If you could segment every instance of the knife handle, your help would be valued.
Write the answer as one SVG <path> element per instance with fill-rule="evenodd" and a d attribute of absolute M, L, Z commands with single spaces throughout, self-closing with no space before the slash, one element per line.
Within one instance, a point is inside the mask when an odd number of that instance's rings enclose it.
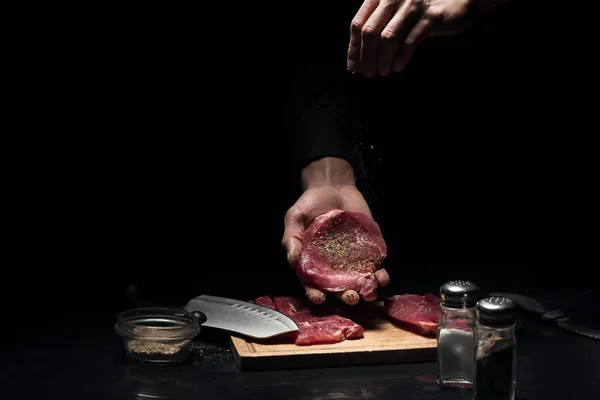
<path fill-rule="evenodd" d="M 190 313 L 193 314 L 198 320 L 198 324 L 202 325 L 203 323 L 207 321 L 207 318 L 205 314 L 199 311 L 194 311 Z"/>
<path fill-rule="evenodd" d="M 566 317 L 565 313 L 559 310 L 551 310 L 542 315 L 542 319 L 547 320 L 557 320 Z"/>
<path fill-rule="evenodd" d="M 545 320 L 554 320 L 565 317 L 565 315 L 562 311 L 558 310 L 549 310 L 544 307 L 542 303 L 536 300 L 529 297 L 517 294 L 512 293 L 500 292 L 494 292 L 489 295 L 494 296 L 505 297 L 510 299 L 514 301 L 521 307 L 527 311 L 538 315 Z"/>

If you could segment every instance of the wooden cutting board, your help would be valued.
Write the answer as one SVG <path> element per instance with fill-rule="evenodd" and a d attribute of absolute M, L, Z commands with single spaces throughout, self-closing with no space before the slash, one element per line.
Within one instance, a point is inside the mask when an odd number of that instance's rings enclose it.
<path fill-rule="evenodd" d="M 270 344 L 236 336 L 231 336 L 231 348 L 238 366 L 242 370 L 249 371 L 275 369 L 307 368 L 402 363 L 432 361 L 436 360 L 436 339 L 424 337 L 404 329 L 377 313 L 367 313 L 371 317 L 366 317 L 363 309 L 360 316 L 347 315 L 354 321 L 362 325 L 365 330 L 364 338 L 356 340 L 348 340 L 333 344 L 305 346 L 298 346 L 294 344 Z M 378 309 L 381 305 L 375 305 Z"/>

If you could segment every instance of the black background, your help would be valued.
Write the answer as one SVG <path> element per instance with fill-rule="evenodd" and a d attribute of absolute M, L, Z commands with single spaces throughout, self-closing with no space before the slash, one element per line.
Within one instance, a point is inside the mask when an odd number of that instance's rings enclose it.
<path fill-rule="evenodd" d="M 23 170 L 30 172 L 15 192 L 19 208 L 16 234 L 20 256 L 7 265 L 1 282 L 3 302 L 21 319 L 28 322 L 31 308 L 47 323 L 76 318 L 78 313 L 115 312 L 129 306 L 123 294 L 128 283 L 138 283 L 144 296 L 160 304 L 181 304 L 191 297 L 204 293 L 242 298 L 302 292 L 280 246 L 284 213 L 299 195 L 299 179 L 290 162 L 292 148 L 286 147 L 282 124 L 282 97 L 295 59 L 300 56 L 294 43 L 309 30 L 308 17 L 330 22 L 331 29 L 346 29 L 354 9 L 334 21 L 323 9 L 309 2 L 290 9 L 273 4 L 207 8 L 203 10 L 167 9 L 145 5 L 143 9 L 89 11 L 89 19 L 55 25 L 52 37 L 38 36 L 35 48 L 43 61 L 30 76 L 39 110 L 36 114 L 40 136 L 24 142 Z M 546 217 L 558 232 L 548 249 L 552 256 L 541 254 L 539 262 L 531 258 L 465 260 L 460 254 L 412 257 L 405 262 L 388 266 L 393 284 L 382 293 L 435 291 L 443 281 L 459 277 L 476 280 L 491 290 L 512 287 L 595 287 L 589 273 L 597 263 L 593 216 L 596 208 L 592 141 L 583 129 L 582 112 L 563 83 L 570 78 L 555 73 L 554 34 L 541 13 L 510 6 L 496 17 L 496 25 L 484 25 L 460 45 L 447 37 L 424 47 L 422 62 L 426 66 L 442 54 L 453 60 L 483 49 L 493 54 L 465 87 L 485 92 L 485 82 L 491 82 L 489 91 L 497 93 L 496 106 L 521 98 L 520 115 L 527 115 L 527 132 L 537 132 L 531 145 L 542 158 L 550 186 L 548 202 L 554 204 Z M 422 95 L 442 100 L 447 91 L 432 83 L 423 86 Z M 501 18 L 524 11 L 519 32 Z M 479 148 L 467 142 L 461 149 L 475 155 Z M 514 81 L 506 71 L 522 71 L 522 81 Z M 393 260 L 404 250 L 394 245 L 389 251 Z M 510 92 L 499 90 L 506 82 L 514 83 Z M 379 182 L 388 194 L 394 183 Z M 519 226 L 495 234 L 510 236 Z M 458 225 L 447 237 L 462 234 Z M 460 80 L 449 85 L 459 91 Z M 435 242 L 421 247 L 436 248 Z"/>

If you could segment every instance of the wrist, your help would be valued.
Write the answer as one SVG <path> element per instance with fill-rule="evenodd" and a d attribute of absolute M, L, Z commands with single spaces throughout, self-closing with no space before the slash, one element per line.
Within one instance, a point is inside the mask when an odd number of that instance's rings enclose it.
<path fill-rule="evenodd" d="M 354 171 L 350 163 L 344 159 L 333 157 L 324 157 L 309 164 L 303 169 L 301 175 L 302 185 L 304 190 L 321 185 L 326 185 L 355 186 L 355 178 Z"/>

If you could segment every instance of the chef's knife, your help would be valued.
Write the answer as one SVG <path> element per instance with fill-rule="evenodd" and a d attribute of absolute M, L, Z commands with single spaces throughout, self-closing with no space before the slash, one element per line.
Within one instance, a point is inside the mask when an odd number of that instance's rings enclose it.
<path fill-rule="evenodd" d="M 600 340 L 600 331 L 592 328 L 581 325 L 572 321 L 561 310 L 549 310 L 539 301 L 523 295 L 511 293 L 497 292 L 489 294 L 492 296 L 499 296 L 508 298 L 516 302 L 521 307 L 527 311 L 540 317 L 544 320 L 556 322 L 557 325 L 562 328 L 592 339 Z"/>
<path fill-rule="evenodd" d="M 200 325 L 229 331 L 260 339 L 268 338 L 299 330 L 298 326 L 287 316 L 273 309 L 252 303 L 214 296 L 203 295 L 195 298 L 188 302 L 185 310 L 196 315 Z M 126 288 L 126 296 L 135 307 L 141 308 L 156 307 L 160 306 L 147 301 L 140 296 L 138 285 L 132 284 Z"/>
<path fill-rule="evenodd" d="M 202 326 L 210 327 L 229 331 L 242 334 L 253 338 L 264 339 L 299 330 L 295 322 L 285 315 L 273 309 L 253 303 L 215 296 L 203 295 L 190 300 L 184 309 L 191 313 L 199 312 L 206 317 L 206 321 L 201 323 Z"/>

